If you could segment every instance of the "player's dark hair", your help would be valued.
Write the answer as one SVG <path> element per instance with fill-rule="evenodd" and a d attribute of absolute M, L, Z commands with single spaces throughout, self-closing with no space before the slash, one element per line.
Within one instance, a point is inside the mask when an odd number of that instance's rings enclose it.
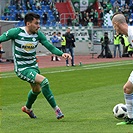
<path fill-rule="evenodd" d="M 35 19 L 33 18 L 37 19 L 40 19 L 40 16 L 39 15 L 32 12 L 31 13 L 27 13 L 25 16 L 24 21 L 26 26 L 27 21 L 28 22 L 31 22 Z"/>

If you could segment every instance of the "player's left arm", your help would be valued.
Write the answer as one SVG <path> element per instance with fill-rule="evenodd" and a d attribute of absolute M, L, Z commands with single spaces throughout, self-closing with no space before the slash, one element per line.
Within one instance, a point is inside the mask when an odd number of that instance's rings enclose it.
<path fill-rule="evenodd" d="M 40 43 L 48 49 L 51 53 L 56 55 L 61 56 L 66 59 L 66 58 L 70 58 L 71 60 L 71 56 L 69 54 L 65 53 L 64 53 L 57 48 L 49 42 L 42 32 L 39 31 L 38 34 L 39 35 L 39 39 Z"/>

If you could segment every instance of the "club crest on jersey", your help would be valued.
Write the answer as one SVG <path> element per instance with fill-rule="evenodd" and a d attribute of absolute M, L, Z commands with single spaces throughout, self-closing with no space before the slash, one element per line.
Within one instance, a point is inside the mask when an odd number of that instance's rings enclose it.
<path fill-rule="evenodd" d="M 33 40 L 35 43 L 36 39 L 37 38 L 32 38 L 32 42 Z"/>
<path fill-rule="evenodd" d="M 32 43 L 28 43 L 22 46 L 22 48 L 26 51 L 30 51 L 34 49 L 35 47 Z"/>

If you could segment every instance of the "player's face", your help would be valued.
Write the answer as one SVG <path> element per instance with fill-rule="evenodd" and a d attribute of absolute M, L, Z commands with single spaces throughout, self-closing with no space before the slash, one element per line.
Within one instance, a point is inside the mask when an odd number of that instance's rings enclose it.
<path fill-rule="evenodd" d="M 113 26 L 117 33 L 120 33 L 119 26 L 117 22 L 112 22 Z"/>
<path fill-rule="evenodd" d="M 28 23 L 29 32 L 32 34 L 38 33 L 37 32 L 40 27 L 40 20 L 39 19 L 35 19 L 35 17 L 33 21 Z"/>
<path fill-rule="evenodd" d="M 112 21 L 113 26 L 117 33 L 119 34 L 121 34 L 119 33 L 124 34 L 123 27 L 123 25 L 121 23 L 115 22 Z"/>

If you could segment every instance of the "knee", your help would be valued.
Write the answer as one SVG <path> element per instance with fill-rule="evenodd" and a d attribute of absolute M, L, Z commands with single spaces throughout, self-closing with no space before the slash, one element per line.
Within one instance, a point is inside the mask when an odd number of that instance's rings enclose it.
<path fill-rule="evenodd" d="M 124 93 L 129 94 L 133 93 L 132 92 L 132 88 L 130 86 L 124 85 L 123 87 Z"/>
<path fill-rule="evenodd" d="M 41 87 L 42 88 L 47 85 L 49 85 L 49 82 L 47 78 L 45 78 L 41 83 L 40 85 Z"/>
<path fill-rule="evenodd" d="M 40 85 L 38 84 L 31 84 L 32 90 L 34 93 L 40 93 L 41 92 Z"/>

